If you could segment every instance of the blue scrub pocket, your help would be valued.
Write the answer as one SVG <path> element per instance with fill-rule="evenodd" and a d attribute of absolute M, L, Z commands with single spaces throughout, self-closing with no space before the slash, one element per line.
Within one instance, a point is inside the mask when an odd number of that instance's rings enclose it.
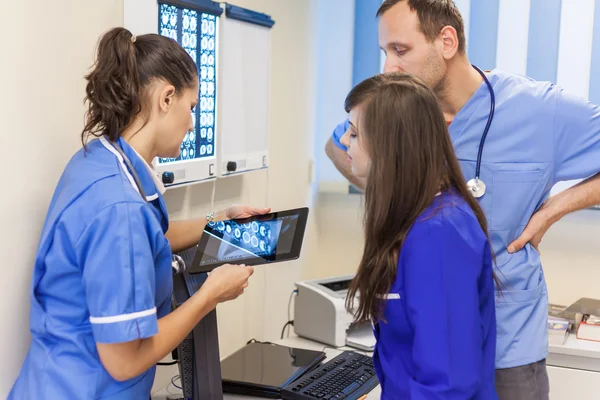
<path fill-rule="evenodd" d="M 496 292 L 497 347 L 496 356 L 496 368 L 504 368 L 539 361 L 530 358 L 547 352 L 547 340 L 531 341 L 531 338 L 545 338 L 547 333 L 547 291 L 545 282 L 542 274 L 540 274 L 539 283 L 533 289 L 521 290 L 504 290 L 500 293 Z"/>
<path fill-rule="evenodd" d="M 509 230 L 526 223 L 534 212 L 537 206 L 542 199 L 548 178 L 549 164 L 539 163 L 526 163 L 518 166 L 522 168 L 514 171 L 515 165 L 510 163 L 507 167 L 500 165 L 494 166 L 493 175 L 493 185 L 491 185 L 491 219 L 489 216 L 491 230 Z M 505 168 L 514 168 L 511 171 Z"/>

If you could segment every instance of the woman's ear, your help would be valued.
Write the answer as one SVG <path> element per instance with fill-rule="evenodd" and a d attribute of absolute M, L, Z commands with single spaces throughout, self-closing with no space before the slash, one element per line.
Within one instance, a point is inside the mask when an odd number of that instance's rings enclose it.
<path fill-rule="evenodd" d="M 160 110 L 164 112 L 168 112 L 174 101 L 176 91 L 173 85 L 167 85 L 162 88 L 160 95 L 159 104 Z"/>

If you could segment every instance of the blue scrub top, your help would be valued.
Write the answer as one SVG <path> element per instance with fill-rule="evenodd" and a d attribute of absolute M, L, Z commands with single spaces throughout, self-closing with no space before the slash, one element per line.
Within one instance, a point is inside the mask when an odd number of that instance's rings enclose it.
<path fill-rule="evenodd" d="M 495 385 L 495 356 L 496 326 L 491 252 L 488 240 L 473 212 L 464 199 L 449 191 L 437 197 L 412 226 L 401 249 L 396 277 L 385 304 L 384 321 L 380 321 L 373 327 L 377 341 L 374 356 L 374 364 L 382 389 L 382 399 L 420 399 L 497 400 Z"/>
<path fill-rule="evenodd" d="M 31 298 L 30 319 L 32 342 L 18 378 L 8 399 L 148 399 L 154 379 L 155 367 L 126 382 L 116 382 L 105 370 L 99 358 L 95 343 L 119 343 L 152 337 L 158 333 L 158 320 L 170 311 L 172 287 L 171 262 L 172 256 L 169 243 L 165 236 L 168 226 L 168 217 L 164 200 L 155 185 L 144 162 L 123 139 L 119 139 L 118 144 L 129 159 L 140 180 L 147 199 L 142 198 L 120 154 L 104 138 L 88 143 L 86 152 L 82 149 L 70 160 L 59 182 L 49 208 L 35 260 Z"/>
<path fill-rule="evenodd" d="M 497 334 L 496 368 L 506 368 L 526 365 L 543 359 L 548 355 L 547 324 L 548 295 L 539 253 L 529 244 L 516 254 L 509 254 L 506 247 L 520 236 L 531 217 L 547 198 L 551 189 L 557 182 L 590 177 L 600 172 L 600 108 L 592 103 L 567 93 L 559 87 L 547 82 L 538 82 L 526 77 L 495 70 L 487 75 L 495 91 L 496 103 L 495 115 L 483 150 L 481 178 L 487 186 L 487 192 L 479 201 L 487 217 L 492 245 L 496 258 L 497 273 L 504 286 L 502 295 L 496 298 Z M 489 114 L 490 95 L 486 85 L 483 83 L 463 107 L 449 126 L 450 134 L 466 180 L 474 178 L 479 144 Z M 347 127 L 347 121 L 337 127 L 333 135 L 333 143 L 345 150 L 339 139 Z"/>

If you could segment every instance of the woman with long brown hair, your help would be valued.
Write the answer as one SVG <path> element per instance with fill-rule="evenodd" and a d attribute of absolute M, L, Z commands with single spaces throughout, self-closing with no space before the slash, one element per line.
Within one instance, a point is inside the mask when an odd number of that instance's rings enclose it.
<path fill-rule="evenodd" d="M 453 149 L 441 109 L 432 91 L 418 79 L 404 74 L 395 73 L 375 76 L 357 85 L 346 98 L 346 110 L 350 115 L 350 127 L 341 140 L 347 147 L 353 174 L 366 180 L 365 205 L 365 245 L 363 257 L 349 291 L 347 304 L 358 321 L 373 321 L 377 342 L 374 357 L 374 364 L 382 386 L 383 399 L 498 399 L 494 388 L 496 328 L 495 319 L 493 262 L 487 233 L 487 222 L 479 205 L 469 193 Z"/>

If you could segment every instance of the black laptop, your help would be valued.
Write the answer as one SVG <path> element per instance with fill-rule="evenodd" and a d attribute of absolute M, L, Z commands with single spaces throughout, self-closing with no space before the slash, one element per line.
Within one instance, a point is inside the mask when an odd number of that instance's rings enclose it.
<path fill-rule="evenodd" d="M 325 352 L 293 348 L 267 343 L 254 342 L 249 344 L 232 354 L 221 362 L 223 393 L 230 393 L 269 398 L 280 398 L 280 390 L 293 382 L 309 371 L 318 366 L 325 357 Z"/>

